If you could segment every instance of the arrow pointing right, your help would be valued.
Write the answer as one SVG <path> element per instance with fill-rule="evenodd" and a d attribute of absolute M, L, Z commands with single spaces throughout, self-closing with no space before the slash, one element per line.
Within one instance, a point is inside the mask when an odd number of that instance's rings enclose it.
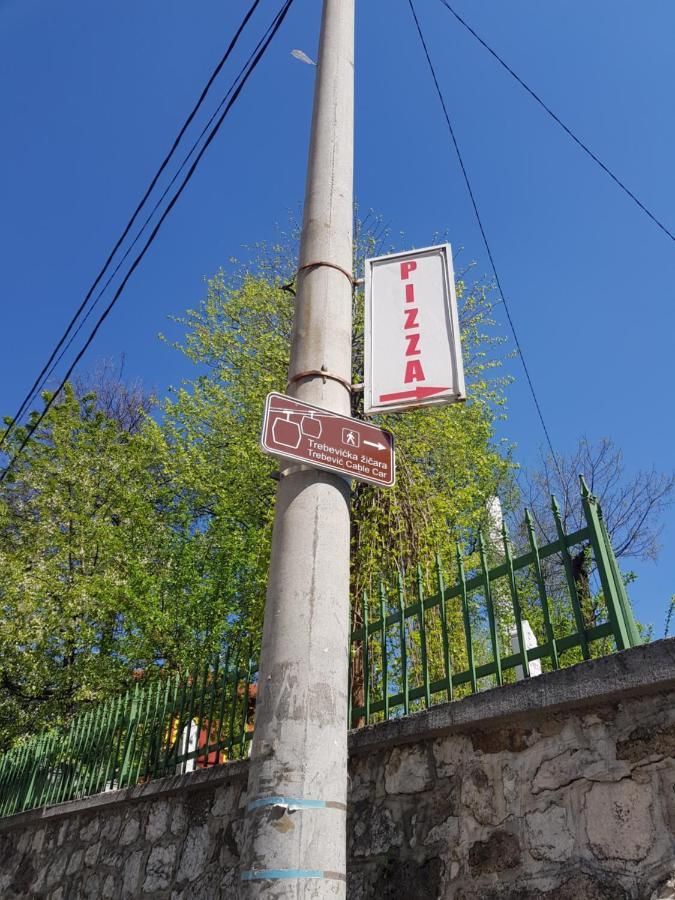
<path fill-rule="evenodd" d="M 383 450 L 386 449 L 386 445 L 383 444 L 378 442 L 378 443 L 373 442 L 366 440 L 363 441 L 364 444 L 375 448 L 379 450 Z"/>
<path fill-rule="evenodd" d="M 410 399 L 423 399 L 427 397 L 447 391 L 449 387 L 424 387 L 420 386 L 412 390 L 395 393 L 386 394 L 379 397 L 379 402 L 392 402 L 397 400 Z"/>

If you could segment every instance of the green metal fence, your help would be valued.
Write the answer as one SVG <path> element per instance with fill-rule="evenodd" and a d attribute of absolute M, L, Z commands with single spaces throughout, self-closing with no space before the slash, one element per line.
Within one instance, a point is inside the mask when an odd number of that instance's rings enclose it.
<path fill-rule="evenodd" d="M 120 788 L 168 775 L 179 774 L 244 756 L 251 737 L 256 668 L 248 647 L 246 651 L 229 653 L 209 659 L 183 678 L 177 676 L 161 677 L 153 683 L 141 686 L 76 716 L 67 728 L 35 737 L 0 757 L 0 816 Z"/>
<path fill-rule="evenodd" d="M 426 597 L 425 580 L 421 567 L 408 581 L 399 574 L 393 583 L 381 584 L 377 597 L 362 596 L 360 625 L 351 631 L 349 726 L 355 727 L 414 711 L 531 674 L 531 663 L 540 659 L 547 670 L 639 644 L 641 640 L 598 503 L 581 478 L 581 499 L 586 525 L 566 535 L 557 503 L 552 498 L 552 515 L 558 539 L 539 547 L 530 513 L 526 513 L 523 528 L 528 551 L 514 557 L 511 542 L 503 526 L 498 549 L 479 532 L 474 553 L 467 558 L 457 549 L 455 564 L 455 583 L 446 587 L 441 560 L 437 557 L 433 575 L 436 592 Z M 599 581 L 592 596 L 572 570 L 575 557 L 587 550 L 594 557 L 584 567 Z M 536 632 L 537 646 L 528 649 L 524 622 Z M 505 646 L 507 640 L 515 644 L 514 652 Z M 475 561 L 473 573 L 467 570 L 470 561 Z"/>
<path fill-rule="evenodd" d="M 351 633 L 349 725 L 384 720 L 514 679 L 518 670 L 526 678 L 537 659 L 550 669 L 640 643 L 640 638 L 598 504 L 582 481 L 582 502 L 587 525 L 566 535 L 556 503 L 552 504 L 557 540 L 540 547 L 529 515 L 523 524 L 528 550 L 515 557 L 504 529 L 499 549 L 478 534 L 476 552 L 468 557 L 457 551 L 454 585 L 446 587 L 440 558 L 434 567 L 435 593 L 427 597 L 423 572 L 419 568 L 411 584 L 400 576 L 393 585 L 382 585 L 376 598 L 363 597 L 364 622 Z M 0 816 L 211 766 L 246 755 L 252 734 L 257 690 L 257 668 L 251 643 L 203 662 L 184 677 L 159 675 L 156 680 L 76 715 L 67 727 L 34 737 L 0 757 Z M 596 572 L 598 585 L 593 597 L 580 583 L 573 564 L 586 546 L 593 555 L 585 570 Z M 527 648 L 525 621 L 535 631 L 539 646 Z M 505 653 L 505 642 L 515 635 L 516 652 Z"/>

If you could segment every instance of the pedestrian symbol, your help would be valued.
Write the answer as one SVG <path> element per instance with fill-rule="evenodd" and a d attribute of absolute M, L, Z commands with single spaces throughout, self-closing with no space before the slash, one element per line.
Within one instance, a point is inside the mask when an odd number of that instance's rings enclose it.
<path fill-rule="evenodd" d="M 349 447 L 356 448 L 360 447 L 360 436 L 355 430 L 348 428 L 342 428 L 342 443 Z"/>

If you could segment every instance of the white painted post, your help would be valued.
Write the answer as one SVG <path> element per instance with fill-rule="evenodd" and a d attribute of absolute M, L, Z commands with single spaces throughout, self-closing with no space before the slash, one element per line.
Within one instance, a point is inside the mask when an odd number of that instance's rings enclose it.
<path fill-rule="evenodd" d="M 193 721 L 190 727 L 190 734 L 188 742 L 188 725 L 184 726 L 180 734 L 178 754 L 181 756 L 192 752 L 197 749 L 199 733 L 197 722 Z M 181 774 L 184 772 L 191 772 L 195 770 L 196 766 L 196 756 L 180 763 L 175 768 L 175 774 Z"/>
<path fill-rule="evenodd" d="M 538 645 L 536 636 L 527 620 L 523 620 L 522 625 L 526 650 L 535 649 Z M 529 661 L 529 672 L 531 677 L 542 675 L 542 665 L 540 659 Z M 513 653 L 520 653 L 516 627 L 510 630 L 511 649 Z M 516 667 L 516 680 L 520 681 L 524 679 L 523 669 L 520 665 Z"/>

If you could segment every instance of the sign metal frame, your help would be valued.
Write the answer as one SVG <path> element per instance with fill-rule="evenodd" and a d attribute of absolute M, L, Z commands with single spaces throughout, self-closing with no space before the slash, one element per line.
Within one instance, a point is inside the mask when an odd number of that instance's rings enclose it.
<path fill-rule="evenodd" d="M 425 406 L 442 406 L 466 400 L 465 386 L 451 245 L 445 244 L 371 258 L 365 261 L 365 316 L 364 320 L 365 340 L 364 369 L 364 413 L 371 414 L 398 412 Z M 378 349 L 373 347 L 374 308 L 373 285 L 375 271 L 378 265 L 395 264 L 416 261 L 433 255 L 440 256 L 442 268 L 443 284 L 438 286 L 443 290 L 442 308 L 445 314 L 445 326 L 448 340 L 451 370 L 444 379 L 447 383 L 428 387 L 423 384 L 411 385 L 411 390 L 402 390 L 399 384 L 391 394 L 395 399 L 384 402 L 380 399 L 386 395 L 377 390 L 378 396 L 374 396 L 374 386 L 377 382 L 376 374 Z M 404 301 L 392 308 L 392 315 L 399 315 L 404 305 Z"/>
<path fill-rule="evenodd" d="M 393 487 L 396 478 L 395 459 L 395 437 L 391 432 L 368 422 L 343 415 L 273 390 L 266 397 L 260 443 L 262 451 L 283 460 L 335 473 L 347 479 L 353 479 L 381 487 Z M 338 449 L 330 447 L 335 452 L 331 453 L 321 437 L 322 429 L 319 423 L 322 419 L 339 422 L 340 438 L 326 438 L 342 446 Z M 286 430 L 295 434 L 280 445 L 281 441 L 273 439 L 273 427 L 278 422 L 289 425 Z M 273 405 L 275 400 L 299 406 L 297 410 L 285 409 Z M 387 471 L 387 479 L 369 475 L 366 469 L 376 471 Z M 315 458 L 310 457 L 308 448 L 299 449 L 307 443 L 316 445 Z M 331 456 L 343 460 L 342 464 L 329 462 Z M 300 418 L 300 422 L 290 420 L 292 416 Z"/>

